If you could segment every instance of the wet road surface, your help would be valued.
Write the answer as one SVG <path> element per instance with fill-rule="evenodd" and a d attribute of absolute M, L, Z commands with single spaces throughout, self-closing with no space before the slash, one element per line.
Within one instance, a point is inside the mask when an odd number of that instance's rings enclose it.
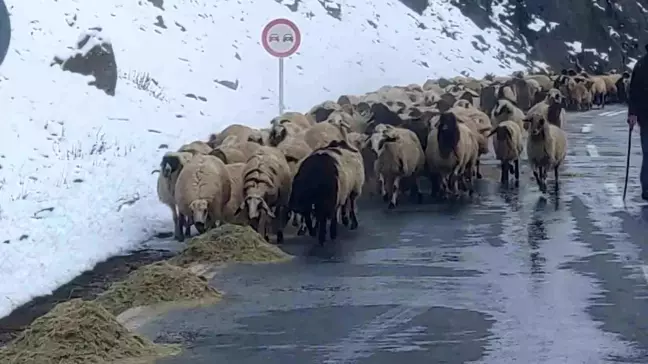
<path fill-rule="evenodd" d="M 234 266 L 222 269 L 212 282 L 227 295 L 224 301 L 212 307 L 174 311 L 139 328 L 141 332 L 158 341 L 184 343 L 187 348 L 181 356 L 158 361 L 165 364 L 206 363 L 268 364 L 279 363 L 392 363 L 399 361 L 414 363 L 648 363 L 648 209 L 638 198 L 639 190 L 637 181 L 640 150 L 637 135 L 633 140 L 633 156 L 627 208 L 622 203 L 626 142 L 625 109 L 609 105 L 606 109 L 568 115 L 569 155 L 558 197 L 541 198 L 525 164 L 520 189 L 502 190 L 495 181 L 481 181 L 477 200 L 460 206 L 434 205 L 403 205 L 391 212 L 378 205 L 360 210 L 361 228 L 354 233 L 342 229 L 342 237 L 333 250 L 333 259 L 313 250 L 313 240 L 288 241 L 285 248 L 299 258 L 284 264 Z"/>

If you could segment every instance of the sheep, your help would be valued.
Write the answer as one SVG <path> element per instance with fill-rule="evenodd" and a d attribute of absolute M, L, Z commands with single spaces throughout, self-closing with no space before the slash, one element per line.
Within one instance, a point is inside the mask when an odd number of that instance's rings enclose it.
<path fill-rule="evenodd" d="M 547 121 L 545 115 L 535 114 L 525 119 L 525 127 L 529 132 L 529 136 L 527 139 L 527 156 L 532 168 L 535 179 L 542 193 L 547 193 L 547 169 L 553 169 L 555 180 L 555 190 L 557 191 L 559 187 L 559 168 L 565 160 L 567 151 L 567 135 L 565 131 Z"/>
<path fill-rule="evenodd" d="M 163 157 L 160 166 L 160 172 L 158 176 L 157 187 L 157 192 L 159 200 L 170 208 L 172 212 L 172 217 L 174 225 L 174 235 L 177 240 L 183 232 L 178 230 L 178 214 L 175 196 L 175 187 L 178 176 L 184 165 L 185 165 L 191 161 L 194 155 L 189 152 L 167 152 Z"/>
<path fill-rule="evenodd" d="M 576 107 L 577 111 L 589 110 L 591 107 L 592 97 L 591 93 L 587 88 L 584 81 L 577 81 L 573 80 L 567 84 L 567 88 L 569 92 L 570 97 L 573 101 Z"/>
<path fill-rule="evenodd" d="M 486 136 L 492 128 L 490 118 L 484 113 L 474 107 L 469 109 L 461 108 L 453 108 L 450 110 L 456 117 L 459 122 L 469 127 L 474 133 L 474 135 L 478 142 L 479 150 L 478 148 L 479 155 L 487 154 L 489 152 L 488 145 L 488 139 Z M 475 166 L 477 178 L 481 180 L 482 176 L 480 170 L 480 162 L 478 158 Z"/>
<path fill-rule="evenodd" d="M 362 158 L 358 150 L 349 145 L 346 140 L 336 141 L 331 142 L 327 145 L 314 151 L 302 162 L 297 173 L 294 178 L 290 200 L 290 210 L 301 214 L 305 219 L 306 226 L 311 236 L 316 235 L 311 218 L 313 210 L 318 224 L 318 241 L 321 246 L 326 241 L 327 223 L 330 219 L 330 227 L 329 231 L 331 240 L 335 240 L 337 236 L 337 223 L 338 211 L 341 210 L 341 219 L 343 224 L 352 230 L 358 227 L 356 199 L 361 195 L 364 182 L 364 170 Z M 347 211 L 350 215 L 350 226 L 348 216 Z"/>
<path fill-rule="evenodd" d="M 548 94 L 546 100 L 535 105 L 526 113 L 525 119 L 535 115 L 541 115 L 552 124 L 563 129 L 565 126 L 565 112 L 563 107 L 564 103 L 564 98 L 558 89 L 552 89 Z"/>
<path fill-rule="evenodd" d="M 178 149 L 178 152 L 189 152 L 193 154 L 204 154 L 206 155 L 210 153 L 214 149 L 211 147 L 206 143 L 202 141 L 195 141 L 188 144 L 186 144 L 182 146 Z"/>
<path fill-rule="evenodd" d="M 566 103 L 565 97 L 562 94 L 558 89 L 550 89 L 545 100 L 549 106 L 547 110 L 547 120 L 554 125 L 564 129 L 565 128 L 566 118 L 565 108 L 564 107 Z"/>
<path fill-rule="evenodd" d="M 195 226 L 197 230 L 201 234 L 215 226 L 217 221 L 222 221 L 225 216 L 226 207 L 231 195 L 231 180 L 224 163 L 216 157 L 208 155 L 196 155 L 190 162 L 183 167 L 178 177 L 175 187 L 175 193 L 179 214 L 176 230 L 179 241 L 183 241 L 185 236 L 182 232 L 182 226 L 187 227 L 186 235 L 190 237 L 191 225 Z"/>
<path fill-rule="evenodd" d="M 385 124 L 395 126 L 401 125 L 403 121 L 398 115 L 398 114 L 389 109 L 387 106 L 381 103 L 374 103 L 370 109 L 371 117 L 369 118 L 367 127 L 365 131 L 371 134 L 376 126 L 381 124 Z"/>
<path fill-rule="evenodd" d="M 428 137 L 428 144 L 425 154 L 428 165 L 435 167 L 439 173 L 443 190 L 449 193 L 451 188 L 456 197 L 458 194 L 458 186 L 461 179 L 462 187 L 466 187 L 471 195 L 474 191 L 472 180 L 473 171 L 477 163 L 479 152 L 479 148 L 476 133 L 469 128 L 466 124 L 459 122 L 457 115 L 452 112 L 446 112 L 441 114 L 438 122 Z"/>
<path fill-rule="evenodd" d="M 246 222 L 244 220 L 240 215 L 236 216 L 236 211 L 243 201 L 243 171 L 246 165 L 245 163 L 234 163 L 228 164 L 226 166 L 231 183 L 231 195 L 226 207 L 223 220 L 228 223 L 242 225 Z"/>
<path fill-rule="evenodd" d="M 343 122 L 340 122 L 335 124 L 331 123 L 319 123 L 306 130 L 302 135 L 303 140 L 307 143 L 310 148 L 317 149 L 325 146 L 335 140 L 345 140 L 348 132 L 350 128 L 349 125 Z"/>
<path fill-rule="evenodd" d="M 520 126 L 518 122 L 511 120 L 504 120 L 496 125 L 489 135 L 497 134 L 493 140 L 493 147 L 496 157 L 501 163 L 501 184 L 507 184 L 509 180 L 508 173 L 514 173 L 516 184 L 519 184 L 519 159 L 523 149 L 523 126 Z"/>
<path fill-rule="evenodd" d="M 284 121 L 272 125 L 269 136 L 269 145 L 275 147 L 281 143 L 285 139 L 289 137 L 295 137 L 304 131 L 311 127 L 311 126 L 306 127 L 290 122 L 287 120 L 282 120 Z"/>
<path fill-rule="evenodd" d="M 269 145 L 269 138 L 271 130 L 270 128 L 265 128 L 257 130 L 256 130 L 248 136 L 247 142 L 248 141 L 253 142 L 260 145 L 265 146 Z"/>
<path fill-rule="evenodd" d="M 222 160 L 225 164 L 240 163 L 246 162 L 262 145 L 250 141 L 246 141 L 235 144 L 230 144 L 226 141 L 220 146 L 214 148 L 210 155 L 214 156 Z"/>
<path fill-rule="evenodd" d="M 306 112 L 306 117 L 313 123 L 319 123 L 325 121 L 332 112 L 336 110 L 340 110 L 340 105 L 332 101 L 326 101 L 322 103 L 315 106 L 307 113 Z"/>
<path fill-rule="evenodd" d="M 384 130 L 382 133 L 378 148 L 379 150 L 378 157 L 375 163 L 375 170 L 378 174 L 380 178 L 382 195 L 385 202 L 390 201 L 388 206 L 389 210 L 395 208 L 398 200 L 399 193 L 401 190 L 401 181 L 410 183 L 413 193 L 417 195 L 419 203 L 423 202 L 417 179 L 418 175 L 423 171 L 425 164 L 425 155 L 418 137 L 414 132 L 403 128 L 395 127 Z"/>
<path fill-rule="evenodd" d="M 293 177 L 297 170 L 299 162 L 305 158 L 311 153 L 313 149 L 301 138 L 297 137 L 290 137 L 283 140 L 277 147 L 278 150 L 282 152 L 290 168 Z"/>
<path fill-rule="evenodd" d="M 599 77 L 591 77 L 585 82 L 587 87 L 592 94 L 593 102 L 598 105 L 600 109 L 604 109 L 607 95 L 607 90 L 605 82 L 603 78 Z"/>
<path fill-rule="evenodd" d="M 287 222 L 288 209 L 286 209 L 291 190 L 292 177 L 288 163 L 282 153 L 277 148 L 261 146 L 246 162 L 243 172 L 243 201 L 235 212 L 236 216 L 244 212 L 253 229 L 262 234 L 268 242 L 267 223 L 268 217 L 274 221 L 278 245 L 284 242 L 283 228 Z"/>
<path fill-rule="evenodd" d="M 215 148 L 221 145 L 225 139 L 231 136 L 233 136 L 229 139 L 234 141 L 239 142 L 247 141 L 251 135 L 254 135 L 258 133 L 258 130 L 252 128 L 244 125 L 238 124 L 232 124 L 227 127 L 217 134 L 211 134 L 207 143 L 210 147 Z"/>
<path fill-rule="evenodd" d="M 528 79 L 526 80 L 532 79 L 537 82 L 541 89 L 545 91 L 547 91 L 553 87 L 553 83 L 551 79 L 546 75 L 539 74 L 535 74 L 533 75 L 528 75 L 523 78 Z"/>
<path fill-rule="evenodd" d="M 500 122 L 508 120 L 511 120 L 519 124 L 519 128 L 523 128 L 523 121 L 525 117 L 525 113 L 519 108 L 511 101 L 507 99 L 501 99 L 496 102 L 495 106 L 492 111 L 491 116 L 491 120 L 493 127 L 497 127 Z"/>
<path fill-rule="evenodd" d="M 303 114 L 298 112 L 286 112 L 281 115 L 271 120 L 271 125 L 278 125 L 286 123 L 290 123 L 296 125 L 302 129 L 306 129 L 314 124 Z"/>

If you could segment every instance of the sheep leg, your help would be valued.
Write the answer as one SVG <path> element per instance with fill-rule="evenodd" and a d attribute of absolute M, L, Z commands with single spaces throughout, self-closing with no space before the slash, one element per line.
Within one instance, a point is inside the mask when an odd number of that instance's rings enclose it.
<path fill-rule="evenodd" d="M 347 227 L 349 226 L 349 212 L 348 214 L 349 207 L 349 203 L 350 205 L 349 199 L 347 199 L 341 208 L 341 221 L 344 226 Z"/>
<path fill-rule="evenodd" d="M 559 173 L 558 168 L 559 170 L 559 166 L 555 166 L 554 168 L 555 186 L 555 192 L 558 192 L 559 188 Z"/>
<path fill-rule="evenodd" d="M 388 206 L 388 209 L 392 209 L 396 207 L 397 202 L 400 188 L 401 178 L 402 177 L 398 176 L 396 177 L 395 177 L 392 183 L 392 189 L 391 200 Z"/>
<path fill-rule="evenodd" d="M 509 180 L 509 176 L 508 176 L 510 169 L 510 165 L 508 161 L 502 161 L 501 164 L 501 184 L 507 185 Z"/>
<path fill-rule="evenodd" d="M 309 212 L 303 215 L 302 216 L 303 222 L 303 226 L 305 226 L 305 230 L 308 230 L 309 234 L 312 238 L 316 236 L 316 231 L 313 225 L 312 214 Z M 305 233 L 305 231 L 301 234 Z"/>
<path fill-rule="evenodd" d="M 191 237 L 191 228 L 194 223 L 194 221 L 192 217 L 188 216 L 186 217 L 185 232 L 185 236 L 187 237 Z"/>
<path fill-rule="evenodd" d="M 327 219 L 323 216 L 318 216 L 317 218 L 318 230 L 318 237 L 319 243 L 322 247 L 323 246 L 325 241 L 326 241 L 326 236 L 327 230 L 326 232 L 327 223 L 326 225 Z"/>
<path fill-rule="evenodd" d="M 330 238 L 331 240 L 335 240 L 337 238 L 337 234 L 338 222 L 337 214 L 334 214 L 330 220 L 330 229 L 329 227 Z M 323 225 L 326 226 L 326 224 Z"/>
<path fill-rule="evenodd" d="M 283 227 L 285 226 L 284 222 L 288 223 L 287 222 L 288 218 L 287 213 L 287 209 L 284 209 L 281 205 L 277 205 L 275 209 L 276 218 L 275 221 L 276 230 L 277 244 L 283 244 L 284 238 Z"/>
<path fill-rule="evenodd" d="M 178 213 L 176 209 L 176 205 L 171 208 L 172 212 L 172 217 L 174 225 L 174 236 L 176 240 L 181 241 L 185 238 L 184 237 L 182 233 L 182 228 L 179 224 L 179 220 Z"/>
<path fill-rule="evenodd" d="M 351 221 L 350 226 L 350 230 L 354 230 L 357 229 L 358 225 L 357 212 L 357 207 L 356 203 L 357 195 L 355 192 L 351 192 L 349 199 L 350 209 L 350 217 Z"/>
<path fill-rule="evenodd" d="M 430 173 L 429 175 L 429 179 L 431 183 L 431 189 L 430 194 L 432 198 L 436 198 L 440 195 L 441 191 L 442 185 L 439 174 L 437 173 Z"/>
<path fill-rule="evenodd" d="M 519 186 L 519 179 L 520 175 L 519 166 L 519 159 L 516 159 L 514 162 L 514 173 L 516 186 Z"/>
<path fill-rule="evenodd" d="M 480 171 L 480 161 L 481 160 L 477 159 L 476 164 L 476 173 L 477 179 L 482 179 L 483 177 Z"/>
<path fill-rule="evenodd" d="M 386 183 L 384 178 L 381 174 L 379 177 L 380 186 L 381 190 L 381 195 L 384 202 L 390 201 L 389 200 L 389 196 L 387 191 L 386 190 Z"/>
<path fill-rule="evenodd" d="M 183 242 L 185 238 L 185 234 L 183 232 L 184 224 L 186 223 L 185 216 L 184 214 L 180 213 L 177 218 L 177 220 L 175 228 L 175 236 L 176 238 L 179 242 Z"/>

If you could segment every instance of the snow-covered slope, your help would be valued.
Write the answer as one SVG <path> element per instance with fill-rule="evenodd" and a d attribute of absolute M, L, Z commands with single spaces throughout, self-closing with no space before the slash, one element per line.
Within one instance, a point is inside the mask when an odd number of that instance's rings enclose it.
<path fill-rule="evenodd" d="M 488 72 L 505 73 L 524 68 L 504 51 L 494 32 L 483 32 L 446 1 L 438 0 L 419 16 L 396 0 L 355 0 L 342 7 L 325 0 L 280 1 L 126 0 L 85 1 L 77 0 L 41 1 L 6 0 L 13 28 L 10 48 L 0 72 L 0 317 L 35 296 L 48 293 L 96 263 L 150 239 L 156 232 L 171 230 L 169 210 L 157 201 L 154 171 L 166 146 L 172 149 L 235 122 L 258 126 L 266 124 L 276 113 L 277 61 L 264 52 L 259 41 L 262 27 L 273 17 L 288 17 L 300 26 L 303 36 L 300 52 L 286 61 L 286 101 L 288 109 L 305 110 L 319 102 L 346 93 L 362 93 L 387 84 L 423 83 L 427 78 L 455 75 L 462 72 L 479 77 Z M 112 44 L 119 76 L 114 96 L 87 84 L 95 78 L 65 71 L 51 60 L 85 52 L 97 43 L 107 52 Z M 79 39 L 81 51 L 69 51 Z M 92 37 L 79 37 L 93 26 Z M 475 51 L 483 43 L 484 53 Z"/>

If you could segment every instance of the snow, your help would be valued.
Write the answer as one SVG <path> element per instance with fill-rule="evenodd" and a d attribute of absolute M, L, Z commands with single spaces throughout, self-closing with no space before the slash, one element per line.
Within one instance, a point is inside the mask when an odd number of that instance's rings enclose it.
<path fill-rule="evenodd" d="M 528 28 L 537 32 L 541 30 L 548 25 L 541 19 L 535 16 L 532 17 L 532 22 L 528 24 Z"/>
<path fill-rule="evenodd" d="M 643 14 L 648 13 L 648 9 L 647 11 L 646 9 L 638 0 L 636 3 L 640 9 Z"/>
<path fill-rule="evenodd" d="M 363 93 L 388 84 L 423 83 L 428 77 L 453 76 L 464 70 L 478 78 L 487 73 L 508 73 L 525 68 L 513 59 L 496 60 L 498 52 L 507 53 L 494 31 L 484 32 L 444 0 L 434 0 L 423 16 L 417 16 L 399 2 L 388 0 L 359 0 L 343 5 L 337 20 L 316 0 L 300 1 L 296 12 L 277 2 L 183 0 L 165 1 L 163 11 L 147 1 L 63 1 L 11 2 L 12 46 L 0 70 L 0 93 L 3 121 L 0 125 L 0 232 L 0 317 L 35 296 L 46 294 L 102 260 L 137 248 L 160 232 L 172 230 L 169 210 L 157 201 L 154 172 L 165 149 L 159 148 L 165 143 L 171 150 L 190 140 L 201 139 L 233 122 L 264 126 L 277 112 L 277 62 L 259 46 L 260 30 L 271 18 L 284 17 L 295 20 L 303 34 L 300 51 L 285 62 L 285 91 L 287 108 L 304 111 L 317 103 L 344 93 Z M 92 77 L 62 71 L 59 66 L 50 66 L 53 57 L 69 50 L 79 36 L 95 26 L 104 29 L 92 39 L 112 42 L 119 73 L 115 97 L 88 85 Z M 485 52 L 476 51 L 471 44 L 479 34 L 490 47 Z M 238 85 L 235 90 L 217 82 L 222 79 Z M 161 15 L 166 28 L 154 25 Z M 443 28 L 453 34 L 454 40 L 441 32 Z"/>
<path fill-rule="evenodd" d="M 581 53 L 583 48 L 582 45 L 582 43 L 578 41 L 573 41 L 575 42 L 565 42 L 565 44 L 572 50 L 567 52 L 573 55 Z"/>

